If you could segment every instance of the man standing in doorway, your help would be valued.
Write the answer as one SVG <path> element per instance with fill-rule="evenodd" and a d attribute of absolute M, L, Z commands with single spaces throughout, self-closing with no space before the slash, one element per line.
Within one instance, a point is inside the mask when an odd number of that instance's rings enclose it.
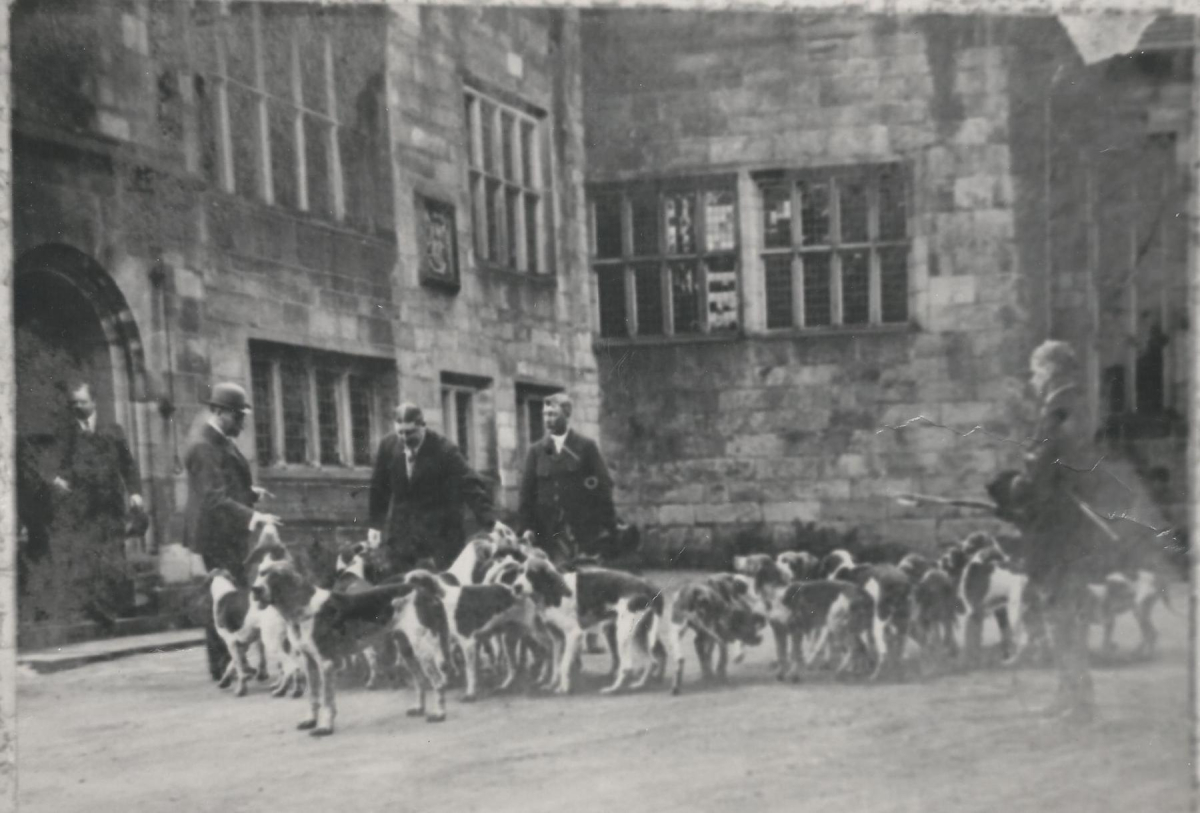
<path fill-rule="evenodd" d="M 96 408 L 89 383 L 73 381 L 69 391 L 69 411 L 73 419 L 65 434 L 57 475 L 51 482 L 60 495 L 55 528 L 62 536 L 51 546 L 63 559 L 55 566 L 68 570 L 74 598 L 84 613 L 107 630 L 112 630 L 118 616 L 132 608 L 132 583 L 129 577 L 124 546 L 124 529 L 128 507 L 142 508 L 139 468 L 129 449 L 124 432 L 118 425 L 98 427 Z"/>
<path fill-rule="evenodd" d="M 249 551 L 249 539 L 252 529 L 263 523 L 280 523 L 277 516 L 256 512 L 253 507 L 265 491 L 252 485 L 251 467 L 234 441 L 243 431 L 246 414 L 251 408 L 244 389 L 232 382 L 214 385 L 208 404 L 210 417 L 186 452 L 189 493 L 184 526 L 184 545 L 201 556 L 206 569 L 223 568 L 239 580 L 244 579 L 243 564 Z M 214 626 L 210 613 L 206 625 L 206 638 L 210 675 L 218 681 L 229 661 L 229 655 Z"/>
<path fill-rule="evenodd" d="M 614 533 L 616 522 L 610 475 L 596 443 L 571 429 L 572 402 L 566 394 L 550 395 L 544 402 L 543 414 L 546 436 L 531 446 L 527 455 L 520 492 L 519 511 L 522 530 L 533 531 L 538 545 L 557 559 L 570 559 L 581 553 L 592 553 L 594 544 L 603 536 Z"/>
<path fill-rule="evenodd" d="M 393 573 L 410 570 L 424 560 L 440 571 L 449 568 L 464 545 L 463 508 L 469 506 L 480 526 L 489 529 L 494 526 L 495 518 L 492 496 L 483 478 L 473 471 L 454 444 L 426 427 L 422 409 L 406 402 L 395 410 L 395 433 L 384 438 L 377 452 L 370 493 L 368 541 L 373 548 L 384 544 Z"/>

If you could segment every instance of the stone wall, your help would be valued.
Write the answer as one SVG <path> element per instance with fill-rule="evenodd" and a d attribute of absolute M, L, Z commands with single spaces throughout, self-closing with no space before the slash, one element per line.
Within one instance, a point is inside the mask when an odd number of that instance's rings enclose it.
<path fill-rule="evenodd" d="M 520 467 L 515 387 L 520 382 L 568 388 L 576 398 L 581 429 L 596 433 L 599 395 L 591 339 L 582 195 L 582 125 L 578 19 L 573 12 L 362 7 L 324 11 L 327 18 L 357 14 L 378 37 L 359 44 L 377 54 L 389 109 L 390 165 L 379 168 L 391 180 L 395 224 L 369 227 L 291 211 L 220 190 L 213 175 L 202 115 L 207 105 L 185 3 L 64 3 L 25 6 L 14 15 L 14 205 L 14 247 L 17 258 L 48 245 L 65 246 L 92 260 L 119 292 L 138 346 L 130 358 L 133 386 L 115 409 L 141 460 L 165 568 L 178 577 L 191 567 L 175 547 L 187 481 L 180 464 L 189 436 L 204 419 L 203 399 L 212 380 L 250 381 L 249 342 L 261 340 L 378 359 L 396 369 L 386 381 L 374 441 L 390 428 L 389 405 L 404 397 L 424 405 L 431 426 L 441 430 L 440 374 L 468 375 L 489 384 L 477 397 L 478 467 L 502 483 L 501 499 L 511 500 Z M 549 177 L 554 273 L 543 279 L 486 270 L 473 257 L 467 185 L 462 75 L 478 76 L 544 110 L 552 123 Z M 368 468 L 260 469 L 259 473 L 292 533 L 325 539 L 362 534 Z M 414 195 L 417 191 L 456 204 L 461 288 L 456 294 L 420 284 Z M 250 424 L 239 443 L 248 458 L 255 459 L 254 429 Z M 339 94 L 354 100 L 362 87 L 339 88 Z M 334 54 L 338 67 L 359 56 Z"/>
<path fill-rule="evenodd" d="M 985 481 L 1014 458 L 1026 357 L 1033 341 L 1030 291 L 1020 253 L 1010 140 L 1009 73 L 1015 56 L 1003 30 L 988 19 L 937 17 L 900 18 L 749 13 L 719 14 L 595 12 L 584 15 L 586 119 L 590 182 L 730 171 L 739 174 L 740 257 L 745 335 L 720 342 L 603 341 L 599 346 L 604 447 L 618 478 L 623 513 L 649 526 L 652 551 L 665 560 L 700 552 L 718 562 L 741 534 L 754 533 L 785 545 L 798 522 L 859 529 L 865 536 L 928 546 L 979 525 L 981 520 L 900 508 L 887 494 L 907 490 L 981 496 Z M 766 332 L 758 232 L 762 214 L 750 171 L 901 160 L 911 168 L 910 325 L 833 333 Z"/>
<path fill-rule="evenodd" d="M 523 457 L 519 448 L 515 385 L 522 383 L 565 387 L 578 403 L 574 420 L 583 433 L 597 432 L 598 392 L 591 334 L 582 178 L 583 160 L 579 29 L 576 11 L 410 7 L 394 9 L 389 32 L 389 86 L 400 247 L 397 284 L 404 292 L 398 303 L 397 357 L 404 373 L 403 396 L 424 403 L 437 403 L 439 376 L 447 372 L 489 381 L 490 410 L 481 410 L 479 433 L 488 439 L 489 459 L 481 466 L 500 481 L 507 506 L 514 509 Z M 533 106 L 546 114 L 551 131 L 552 274 L 536 277 L 485 267 L 475 255 L 467 174 L 467 129 L 464 119 L 464 79 L 489 92 Z M 454 295 L 419 285 L 415 201 L 417 193 L 456 204 L 462 287 Z"/>

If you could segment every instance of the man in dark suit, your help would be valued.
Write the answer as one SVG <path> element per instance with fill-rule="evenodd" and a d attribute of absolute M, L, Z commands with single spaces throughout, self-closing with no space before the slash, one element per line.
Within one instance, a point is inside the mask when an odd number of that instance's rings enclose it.
<path fill-rule="evenodd" d="M 378 449 L 370 492 L 368 541 L 374 548 L 383 543 L 390 560 L 390 569 L 395 572 L 410 570 L 422 559 L 430 560 L 437 569 L 449 568 L 464 545 L 463 508 L 469 506 L 480 526 L 491 528 L 495 521 L 492 497 L 485 481 L 471 469 L 455 445 L 426 427 L 422 411 L 413 404 L 399 405 L 395 413 L 396 432 L 384 438 Z"/>
<path fill-rule="evenodd" d="M 210 417 L 185 455 L 189 492 L 185 514 L 183 545 L 202 557 L 205 569 L 225 568 L 237 579 L 243 579 L 243 563 L 249 551 L 249 538 L 253 528 L 265 522 L 279 523 L 278 516 L 256 512 L 253 507 L 264 490 L 253 486 L 250 466 L 234 442 L 243 429 L 246 414 L 251 408 L 243 388 L 230 382 L 214 385 L 209 401 Z M 214 680 L 219 680 L 228 662 L 229 655 L 214 626 L 210 614 L 206 627 L 209 668 Z"/>
<path fill-rule="evenodd" d="M 123 430 L 118 425 L 98 426 L 95 406 L 89 383 L 77 382 L 71 388 L 69 406 L 73 419 L 64 436 L 57 474 L 52 483 L 60 494 L 55 529 L 61 536 L 53 545 L 58 567 L 68 570 L 74 596 L 84 613 L 105 628 L 112 628 L 116 617 L 132 607 L 132 584 L 128 574 L 124 546 L 124 527 L 128 507 L 141 508 L 139 468 L 129 449 Z"/>
<path fill-rule="evenodd" d="M 537 544 L 557 559 L 572 558 L 580 553 L 589 554 L 598 553 L 593 548 L 601 537 L 615 537 L 616 520 L 612 494 L 613 483 L 596 443 L 571 429 L 572 401 L 564 394 L 555 394 L 545 400 L 543 414 L 547 435 L 531 446 L 527 455 L 520 492 L 519 513 L 523 531 L 531 530 L 536 534 Z"/>

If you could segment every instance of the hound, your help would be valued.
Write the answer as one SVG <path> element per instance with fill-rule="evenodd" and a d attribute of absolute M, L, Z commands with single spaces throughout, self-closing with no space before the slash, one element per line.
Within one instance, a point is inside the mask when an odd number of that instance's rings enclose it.
<path fill-rule="evenodd" d="M 392 624 L 394 612 L 393 600 L 413 591 L 408 584 L 390 584 L 357 593 L 338 593 L 315 587 L 299 571 L 294 562 L 287 559 L 270 558 L 260 567 L 251 592 L 260 603 L 275 606 L 288 624 L 289 634 L 303 657 L 310 696 L 311 716 L 297 727 L 310 731 L 315 737 L 333 734 L 336 709 L 333 670 L 335 659 L 356 650 L 363 642 L 388 629 Z"/>
<path fill-rule="evenodd" d="M 760 630 L 765 623 L 765 617 L 755 614 L 731 593 L 722 591 L 720 582 L 709 580 L 685 585 L 670 593 L 661 628 L 668 656 L 674 660 L 675 672 L 670 693 L 677 695 L 681 690 L 684 668 L 683 638 L 690 630 L 694 635 L 694 645 L 704 679 L 711 679 L 714 675 L 710 657 L 714 648 L 719 655 L 715 675 L 721 680 L 725 680 L 728 657 L 728 646 L 732 641 L 757 645 L 761 640 Z"/>
<path fill-rule="evenodd" d="M 648 581 L 633 575 L 603 568 L 587 568 L 563 574 L 548 560 L 530 558 L 513 585 L 517 593 L 533 596 L 547 624 L 562 636 L 561 652 L 555 638 L 557 670 L 553 680 L 556 692 L 564 694 L 571 692 L 571 676 L 585 633 L 611 626 L 615 631 L 617 669 L 613 684 L 601 690 L 605 694 L 619 691 L 636 676 L 632 689 L 642 688 L 657 672 L 660 664 L 652 643 L 657 641 L 664 603 L 661 591 Z"/>
<path fill-rule="evenodd" d="M 439 600 L 445 609 L 449 639 L 459 647 L 464 654 L 466 667 L 466 692 L 462 700 L 469 702 L 478 698 L 479 643 L 492 636 L 509 630 L 517 630 L 547 652 L 553 651 L 553 643 L 539 616 L 533 599 L 527 595 L 519 595 L 511 588 L 503 584 L 467 585 L 456 586 L 447 584 L 428 571 L 416 570 L 404 577 L 406 584 L 422 589 Z M 515 677 L 515 669 L 510 671 L 500 689 L 508 689 Z"/>

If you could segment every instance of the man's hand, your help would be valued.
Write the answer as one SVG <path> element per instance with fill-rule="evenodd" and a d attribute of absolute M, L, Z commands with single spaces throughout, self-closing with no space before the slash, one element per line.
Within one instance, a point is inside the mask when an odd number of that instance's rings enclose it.
<path fill-rule="evenodd" d="M 134 509 L 143 509 L 143 500 L 140 494 L 132 494 L 129 499 L 130 507 Z"/>
<path fill-rule="evenodd" d="M 274 498 L 275 495 L 263 487 L 259 486 L 251 486 L 252 490 L 259 499 L 270 498 Z"/>
<path fill-rule="evenodd" d="M 252 531 L 261 525 L 268 525 L 283 526 L 280 518 L 276 515 L 258 512 L 253 512 L 248 528 Z"/>
<path fill-rule="evenodd" d="M 382 540 L 381 531 L 377 529 L 368 529 L 367 541 L 370 548 L 374 549 L 378 548 Z"/>
<path fill-rule="evenodd" d="M 55 477 L 51 484 L 64 493 L 69 493 L 71 490 L 68 483 L 61 477 Z"/>

